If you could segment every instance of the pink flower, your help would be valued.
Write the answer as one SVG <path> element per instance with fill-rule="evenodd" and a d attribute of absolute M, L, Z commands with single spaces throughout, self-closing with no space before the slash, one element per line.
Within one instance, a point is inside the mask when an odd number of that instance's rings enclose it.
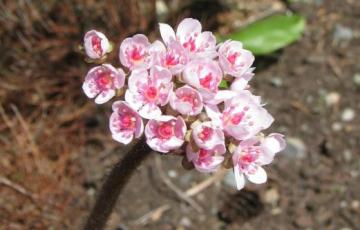
<path fill-rule="evenodd" d="M 143 134 L 144 127 L 142 119 L 137 112 L 132 109 L 126 102 L 122 101 L 115 101 L 112 106 L 113 112 L 110 118 L 110 130 L 112 134 L 113 139 L 121 143 L 126 144 L 130 143 L 134 137 L 138 138 Z"/>
<path fill-rule="evenodd" d="M 171 93 L 169 102 L 171 107 L 175 110 L 184 115 L 194 116 L 199 114 L 202 111 L 203 107 L 203 102 L 202 97 L 200 93 L 194 89 L 190 87 L 185 85 L 185 86 L 178 88 L 175 92 Z"/>
<path fill-rule="evenodd" d="M 104 34 L 95 30 L 90 30 L 85 34 L 84 39 L 84 45 L 85 51 L 88 57 L 93 59 L 97 59 L 101 58 L 107 53 L 110 51 L 110 44 L 108 40 Z"/>
<path fill-rule="evenodd" d="M 172 77 L 170 71 L 162 67 L 158 66 L 153 66 L 150 70 L 150 75 L 146 69 L 137 69 L 133 70 L 129 78 L 128 83 L 128 89 L 125 95 L 125 99 L 129 104 L 130 106 L 139 111 L 139 114 L 143 117 L 147 119 L 152 119 L 157 117 L 161 115 L 162 113 L 159 106 L 163 106 L 167 104 L 169 100 L 169 95 L 173 88 Z"/>
<path fill-rule="evenodd" d="M 147 67 L 148 65 L 148 59 L 147 61 L 148 55 L 147 50 L 150 45 L 148 39 L 145 35 L 141 34 L 137 34 L 133 36 L 134 37 L 124 39 L 120 46 L 119 55 L 120 61 L 122 65 L 132 70 L 135 68 L 140 67 Z"/>
<path fill-rule="evenodd" d="M 193 163 L 196 169 L 200 172 L 207 173 L 216 171 L 221 164 L 224 160 L 224 156 L 222 155 L 226 152 L 215 148 L 210 150 L 200 149 L 197 152 L 192 149 L 190 144 L 188 144 L 186 150 L 186 155 L 188 160 Z"/>
<path fill-rule="evenodd" d="M 229 74 L 235 77 L 240 77 L 250 68 L 254 61 L 254 57 L 250 51 L 243 49 L 242 43 L 238 41 L 234 41 L 228 40 L 221 45 L 220 44 L 219 53 L 219 62 L 223 70 L 226 74 Z"/>
<path fill-rule="evenodd" d="M 149 120 L 145 128 L 145 135 L 147 139 L 147 144 L 154 150 L 159 152 L 166 153 L 172 150 L 179 148 L 183 144 L 186 131 L 186 125 L 182 117 L 178 116 L 177 118 L 172 116 L 161 116 L 155 119 Z"/>
<path fill-rule="evenodd" d="M 185 68 L 183 72 L 183 78 L 184 82 L 198 89 L 202 95 L 205 102 L 206 101 L 212 99 L 218 91 L 218 87 L 222 79 L 222 72 L 218 64 L 214 61 L 210 59 L 196 59 L 188 63 Z"/>
<path fill-rule="evenodd" d="M 179 41 L 181 45 L 189 51 L 195 57 L 206 57 L 213 58 L 217 56 L 216 47 L 216 39 L 214 35 L 210 32 L 202 32 L 202 27 L 199 21 L 195 19 L 190 18 L 186 18 L 180 22 L 177 28 L 176 35 L 174 30 L 168 24 L 160 23 L 159 26 L 161 35 L 164 42 L 168 44 L 173 40 Z"/>
<path fill-rule="evenodd" d="M 86 95 L 90 98 L 95 98 L 95 103 L 102 104 L 110 100 L 116 93 L 116 89 L 121 89 L 124 85 L 125 79 L 125 75 L 122 69 L 115 69 L 112 65 L 108 64 L 104 64 L 93 68 L 87 73 L 84 83 L 83 82 L 82 88 Z"/>
<path fill-rule="evenodd" d="M 213 123 L 223 128 L 226 134 L 231 136 L 238 140 L 242 140 L 250 138 L 254 136 L 262 130 L 268 128 L 272 123 L 274 119 L 260 104 L 259 98 L 253 95 L 249 91 L 238 92 L 237 96 L 225 101 L 224 105 L 224 109 L 222 113 L 219 110 L 215 105 L 208 105 L 205 107 L 208 116 L 212 119 Z"/>
<path fill-rule="evenodd" d="M 174 40 L 172 40 L 166 48 L 162 42 L 156 41 L 152 43 L 149 49 L 149 54 L 150 58 L 149 59 L 150 65 L 159 65 L 166 68 L 170 70 L 173 75 L 179 74 L 183 70 L 184 66 L 188 63 L 189 59 L 187 50 L 183 47 L 182 47 L 180 43 Z"/>
<path fill-rule="evenodd" d="M 267 175 L 265 171 L 261 166 L 269 164 L 273 161 L 275 154 L 281 151 L 285 148 L 286 144 L 283 138 L 283 135 L 274 133 L 265 138 L 259 137 L 255 137 L 241 142 L 234 152 L 232 158 L 234 166 L 234 172 L 236 183 L 237 189 L 239 190 L 243 188 L 245 184 L 245 177 L 253 183 L 257 184 L 261 184 L 267 182 Z"/>
<path fill-rule="evenodd" d="M 216 148 L 221 152 L 225 152 L 226 151 L 225 144 L 225 138 L 222 129 L 212 124 L 212 122 L 208 121 L 195 126 L 192 131 L 192 137 L 198 147 L 203 149 L 210 150 Z"/>

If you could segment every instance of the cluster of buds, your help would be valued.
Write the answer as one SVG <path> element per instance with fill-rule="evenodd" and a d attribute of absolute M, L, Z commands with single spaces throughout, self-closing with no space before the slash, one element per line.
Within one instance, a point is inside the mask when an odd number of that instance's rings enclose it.
<path fill-rule="evenodd" d="M 244 49 L 241 42 L 229 40 L 216 45 L 216 38 L 211 32 L 203 31 L 199 20 L 187 18 L 180 22 L 175 32 L 168 24 L 159 23 L 160 32 L 163 42 L 158 40 L 151 43 L 145 35 L 137 34 L 122 41 L 119 50 L 119 61 L 126 70 L 106 64 L 94 67 L 87 74 L 82 88 L 89 98 L 95 98 L 95 103 L 102 104 L 114 97 L 122 99 L 113 103 L 109 125 L 113 139 L 123 144 L 127 144 L 145 134 L 147 144 L 155 151 L 166 154 L 175 154 L 183 156 L 183 165 L 205 173 L 213 172 L 222 167 L 233 169 L 238 190 L 244 187 L 246 180 L 258 184 L 266 182 L 268 176 L 262 166 L 271 163 L 276 153 L 284 149 L 285 145 L 283 135 L 275 133 L 266 136 L 261 132 L 270 126 L 274 119 L 263 106 L 259 97 L 251 94 L 248 82 L 254 75 L 252 65 L 255 59 L 250 51 Z M 85 34 L 84 47 L 89 58 L 103 60 L 110 47 L 109 41 L 102 33 L 92 30 Z M 223 84 L 230 85 L 227 89 Z"/>

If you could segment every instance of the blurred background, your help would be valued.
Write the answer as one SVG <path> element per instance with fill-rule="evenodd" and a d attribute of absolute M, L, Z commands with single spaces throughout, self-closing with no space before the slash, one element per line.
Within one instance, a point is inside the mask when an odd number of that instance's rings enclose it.
<path fill-rule="evenodd" d="M 256 76 L 250 83 L 255 94 L 261 95 L 276 120 L 268 132 L 280 132 L 286 134 L 288 146 L 267 169 L 269 173 L 269 183 L 259 186 L 250 186 L 239 192 L 234 189 L 232 174 L 210 176 L 182 169 L 180 158 L 153 154 L 138 170 L 125 190 L 108 222 L 107 229 L 116 230 L 141 229 L 287 229 L 359 229 L 360 223 L 360 27 L 360 1 L 356 0 L 218 0 L 107 0 L 103 1 L 89 0 L 32 0 L 0 0 L 0 229 L 80 229 L 95 199 L 96 194 L 106 174 L 123 155 L 126 149 L 111 139 L 108 124 L 111 103 L 97 106 L 82 93 L 81 86 L 85 74 L 92 65 L 84 62 L 84 56 L 78 51 L 85 32 L 90 29 L 97 29 L 105 33 L 116 45 L 108 60 L 118 67 L 117 51 L 121 40 L 136 33 L 146 33 L 152 42 L 159 37 L 157 22 L 166 22 L 174 26 L 185 17 L 194 17 L 201 21 L 204 29 L 213 31 L 219 38 L 230 37 L 240 40 L 256 54 Z M 178 194 L 190 194 L 188 189 L 195 188 L 208 178 L 215 181 L 208 189 L 191 193 L 191 202 L 185 202 Z"/>

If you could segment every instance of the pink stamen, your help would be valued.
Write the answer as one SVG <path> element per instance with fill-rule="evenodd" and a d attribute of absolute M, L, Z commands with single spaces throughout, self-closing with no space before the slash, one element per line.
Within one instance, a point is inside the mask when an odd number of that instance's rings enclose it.
<path fill-rule="evenodd" d="M 203 142 L 209 140 L 213 134 L 214 133 L 213 129 L 208 127 L 204 127 L 200 133 L 198 134 L 199 140 L 200 138 Z"/>
<path fill-rule="evenodd" d="M 146 95 L 147 99 L 152 100 L 153 100 L 157 98 L 158 92 L 157 88 L 153 87 L 155 86 L 151 86 L 147 88 L 146 91 Z"/>
<path fill-rule="evenodd" d="M 113 82 L 112 77 L 108 74 L 110 73 L 104 72 L 100 73 L 99 72 L 98 78 L 96 80 L 97 86 L 102 89 L 109 88 L 111 88 L 111 86 Z"/>
<path fill-rule="evenodd" d="M 233 66 L 235 64 L 236 60 L 239 55 L 239 54 L 240 53 L 236 52 L 232 54 L 231 53 L 228 57 L 227 55 L 227 59 Z"/>
<path fill-rule="evenodd" d="M 126 130 L 130 130 L 134 128 L 135 126 L 135 117 L 131 114 L 128 113 L 128 114 L 123 115 L 120 119 L 120 123 L 121 129 Z"/>
<path fill-rule="evenodd" d="M 239 112 L 241 113 L 237 113 L 234 115 L 233 116 L 231 119 L 231 121 L 234 125 L 238 125 L 242 120 L 243 119 L 245 114 L 244 112 Z"/>
<path fill-rule="evenodd" d="M 137 47 L 133 47 L 133 49 L 131 51 L 130 56 L 132 60 L 138 61 L 142 59 L 143 57 L 143 56 L 140 51 Z"/>
<path fill-rule="evenodd" d="M 159 137 L 163 139 L 167 139 L 171 138 L 174 134 L 174 127 L 169 123 L 164 123 L 160 125 L 159 126 L 157 130 Z"/>
<path fill-rule="evenodd" d="M 205 78 L 200 79 L 200 84 L 204 87 L 209 89 L 211 86 L 211 82 L 212 84 L 213 77 L 211 73 L 209 73 L 209 74 L 204 77 Z"/>
<path fill-rule="evenodd" d="M 91 43 L 93 47 L 93 49 L 98 55 L 102 55 L 103 51 L 101 45 L 101 38 L 97 36 L 93 36 L 91 39 Z"/>

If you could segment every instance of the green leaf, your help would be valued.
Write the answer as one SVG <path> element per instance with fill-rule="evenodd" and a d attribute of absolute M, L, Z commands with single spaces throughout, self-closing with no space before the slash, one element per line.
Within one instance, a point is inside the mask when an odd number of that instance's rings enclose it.
<path fill-rule="evenodd" d="M 220 83 L 219 86 L 220 89 L 228 89 L 229 88 L 228 83 L 227 81 L 223 79 Z"/>
<path fill-rule="evenodd" d="M 299 15 L 291 14 L 277 14 L 265 18 L 255 22 L 236 32 L 227 36 L 227 39 L 237 40 L 242 42 L 245 48 L 251 51 L 256 55 L 264 55 L 269 54 L 290 44 L 299 39 L 304 30 L 305 26 L 305 18 Z"/>

